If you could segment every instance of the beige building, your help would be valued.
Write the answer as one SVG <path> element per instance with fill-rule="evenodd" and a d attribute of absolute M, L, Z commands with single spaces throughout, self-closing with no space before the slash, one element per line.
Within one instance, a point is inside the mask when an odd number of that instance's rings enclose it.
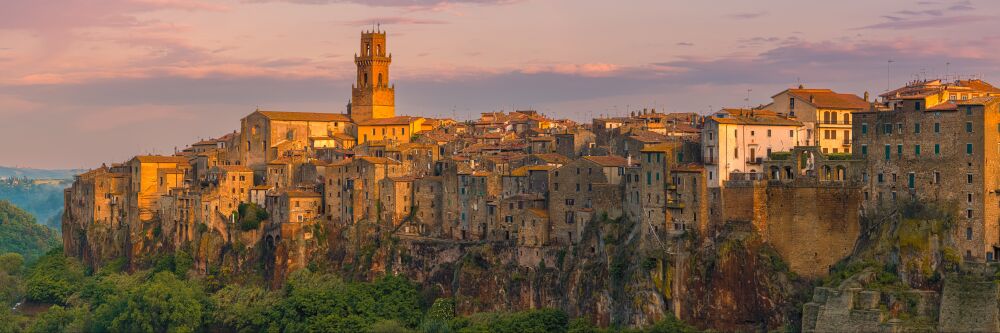
<path fill-rule="evenodd" d="M 870 109 L 871 105 L 864 99 L 852 94 L 837 93 L 829 89 L 805 89 L 801 87 L 797 89 L 787 89 L 773 96 L 771 103 L 764 107 L 772 111 L 792 117 L 803 123 L 806 128 L 804 139 L 807 145 L 819 146 L 824 153 L 850 153 L 851 147 L 851 129 L 852 113 Z"/>

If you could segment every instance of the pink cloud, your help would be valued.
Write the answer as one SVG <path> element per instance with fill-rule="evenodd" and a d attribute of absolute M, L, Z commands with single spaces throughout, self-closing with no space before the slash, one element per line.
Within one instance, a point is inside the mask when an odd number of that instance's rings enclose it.
<path fill-rule="evenodd" d="M 584 64 L 559 64 L 537 65 L 529 65 L 522 68 L 519 71 L 526 74 L 549 73 L 568 75 L 574 75 L 592 77 L 611 76 L 623 68 L 617 65 L 605 63 L 586 63 Z"/>

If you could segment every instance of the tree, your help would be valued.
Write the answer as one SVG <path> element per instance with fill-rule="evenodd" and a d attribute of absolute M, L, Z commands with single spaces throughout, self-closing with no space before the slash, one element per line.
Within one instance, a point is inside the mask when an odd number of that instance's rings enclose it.
<path fill-rule="evenodd" d="M 28 332 L 46 333 L 50 332 L 54 333 L 65 332 L 86 332 L 87 311 L 81 307 L 64 308 L 58 305 L 54 305 L 47 311 L 39 315 L 29 327 Z"/>
<path fill-rule="evenodd" d="M 15 275 L 19 273 L 24 263 L 24 259 L 22 255 L 14 252 L 0 254 L 0 272 L 4 272 L 11 275 Z"/>
<path fill-rule="evenodd" d="M 197 286 L 193 286 L 178 279 L 172 272 L 159 272 L 151 280 L 141 285 L 138 289 L 117 301 L 114 307 L 121 309 L 111 322 L 109 327 L 111 331 L 154 332 L 193 332 L 199 329 L 202 325 L 205 310 L 203 293 Z"/>
<path fill-rule="evenodd" d="M 54 249 L 38 260 L 31 268 L 26 280 L 27 296 L 31 300 L 44 303 L 65 304 L 68 297 L 77 291 L 84 279 L 84 268 L 78 261 L 64 257 L 61 249 Z"/>
<path fill-rule="evenodd" d="M 218 325 L 242 332 L 257 332 L 264 331 L 269 327 L 278 325 L 278 319 L 275 310 L 281 300 L 280 295 L 256 286 L 246 286 L 231 284 L 222 289 L 211 296 L 211 301 L 214 306 L 211 319 Z"/>

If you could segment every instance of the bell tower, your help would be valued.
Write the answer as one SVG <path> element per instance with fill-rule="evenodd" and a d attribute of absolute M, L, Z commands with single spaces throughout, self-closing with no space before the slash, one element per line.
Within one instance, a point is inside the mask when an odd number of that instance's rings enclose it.
<path fill-rule="evenodd" d="M 360 43 L 360 54 L 355 54 L 355 61 L 357 68 L 357 75 L 356 82 L 352 87 L 352 98 L 348 112 L 353 121 L 359 122 L 375 118 L 390 118 L 395 116 L 394 109 L 394 85 L 389 83 L 389 66 L 391 62 L 391 55 L 386 52 L 386 36 L 385 32 L 378 30 L 362 32 Z"/>

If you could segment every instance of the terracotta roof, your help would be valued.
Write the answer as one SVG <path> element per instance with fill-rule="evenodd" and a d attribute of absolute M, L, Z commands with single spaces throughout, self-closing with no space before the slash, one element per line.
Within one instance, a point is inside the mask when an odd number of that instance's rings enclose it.
<path fill-rule="evenodd" d="M 209 145 L 213 145 L 213 146 L 217 144 L 217 140 L 213 139 L 209 139 L 211 140 L 204 140 L 197 142 L 191 145 L 194 146 Z"/>
<path fill-rule="evenodd" d="M 523 166 L 515 169 L 511 172 L 510 176 L 519 177 L 524 177 L 528 176 L 530 171 L 548 171 L 556 168 L 555 166 L 545 165 L 533 165 L 531 166 Z"/>
<path fill-rule="evenodd" d="M 979 97 L 966 100 L 957 101 L 957 105 L 985 105 L 990 104 L 996 101 L 998 99 L 995 97 Z"/>
<path fill-rule="evenodd" d="M 669 137 L 658 133 L 642 130 L 633 130 L 628 136 L 632 138 L 642 142 L 647 143 L 662 142 L 670 140 Z"/>
<path fill-rule="evenodd" d="M 863 99 L 853 94 L 843 94 L 834 92 L 829 89 L 787 89 L 788 94 L 797 98 L 818 108 L 845 109 L 866 109 L 871 105 Z"/>
<path fill-rule="evenodd" d="M 537 136 L 535 137 L 530 137 L 529 140 L 532 141 L 546 141 L 550 142 L 555 140 L 556 139 L 550 136 Z"/>
<path fill-rule="evenodd" d="M 604 167 L 625 167 L 627 164 L 627 160 L 619 156 L 586 156 L 582 157 Z"/>
<path fill-rule="evenodd" d="M 723 117 L 713 116 L 709 118 L 717 123 L 724 124 L 758 125 L 790 126 L 802 126 L 801 122 L 786 118 L 770 116 L 758 117 L 736 116 L 729 116 Z"/>
<path fill-rule="evenodd" d="M 954 103 L 950 101 L 945 102 L 926 109 L 928 111 L 954 111 L 958 109 L 958 106 Z"/>
<path fill-rule="evenodd" d="M 187 157 L 177 156 L 146 155 L 141 155 L 133 157 L 141 163 L 178 163 L 185 164 L 189 163 Z"/>
<path fill-rule="evenodd" d="M 272 120 L 283 121 L 313 121 L 336 122 L 351 122 L 351 119 L 346 114 L 332 113 L 291 112 L 282 111 L 255 111 Z"/>
<path fill-rule="evenodd" d="M 400 162 L 387 158 L 383 157 L 365 156 L 361 156 L 356 158 L 362 160 L 375 164 L 400 164 Z"/>
<path fill-rule="evenodd" d="M 404 116 L 396 116 L 398 117 L 384 118 L 375 118 L 357 122 L 359 126 L 378 126 L 401 125 L 407 125 L 417 120 L 423 118 L 418 117 Z"/>
<path fill-rule="evenodd" d="M 560 154 L 556 153 L 540 153 L 531 155 L 547 163 L 560 164 L 565 164 L 570 162 L 571 160 L 570 158 Z"/>
<path fill-rule="evenodd" d="M 336 139 L 348 141 L 354 141 L 355 139 L 354 137 L 346 133 L 335 133 L 331 136 Z"/>

